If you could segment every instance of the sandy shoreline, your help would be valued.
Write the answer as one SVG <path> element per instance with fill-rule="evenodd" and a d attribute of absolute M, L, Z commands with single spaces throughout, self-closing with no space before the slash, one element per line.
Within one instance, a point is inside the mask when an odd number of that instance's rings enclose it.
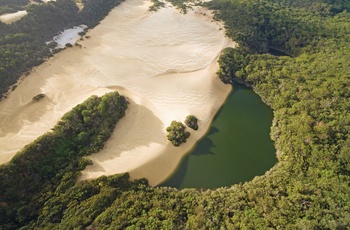
<path fill-rule="evenodd" d="M 218 66 L 216 61 L 221 49 L 234 44 L 224 36 L 219 24 L 210 20 L 209 14 L 203 15 L 203 9 L 196 8 L 185 15 L 172 8 L 165 8 L 153 13 L 147 12 L 150 2 L 139 0 L 127 0 L 114 10 L 95 28 L 88 33 L 92 37 L 79 42 L 82 48 L 76 47 L 65 50 L 33 70 L 31 75 L 26 78 L 7 99 L 0 102 L 0 163 L 7 163 L 18 150 L 52 128 L 62 115 L 92 95 L 100 95 L 117 90 L 128 98 L 130 105 L 125 116 L 117 125 L 115 131 L 103 150 L 90 156 L 94 164 L 83 171 L 81 179 L 87 179 L 129 171 L 132 179 L 146 177 L 152 185 L 157 185 L 170 176 L 182 158 L 206 132 L 214 116 L 230 92 L 231 86 L 222 84 L 215 76 Z M 192 131 L 188 142 L 178 147 L 174 147 L 167 141 L 165 130 L 172 120 L 184 121 L 185 117 L 191 113 L 200 119 L 198 132 Z M 41 101 L 35 103 L 31 101 L 32 97 L 42 92 L 47 96 Z"/>

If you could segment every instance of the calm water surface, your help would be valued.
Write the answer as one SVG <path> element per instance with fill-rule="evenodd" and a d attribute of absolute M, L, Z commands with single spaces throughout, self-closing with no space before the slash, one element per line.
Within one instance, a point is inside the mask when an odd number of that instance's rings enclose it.
<path fill-rule="evenodd" d="M 269 136 L 273 115 L 272 110 L 262 102 L 259 96 L 250 89 L 240 85 L 234 85 L 234 89 L 214 120 L 207 135 L 200 141 L 191 153 L 184 158 L 177 171 L 164 183 L 160 186 L 169 186 L 179 188 L 213 188 L 232 185 L 241 182 L 249 181 L 258 175 L 262 175 L 276 163 L 275 149 Z"/>

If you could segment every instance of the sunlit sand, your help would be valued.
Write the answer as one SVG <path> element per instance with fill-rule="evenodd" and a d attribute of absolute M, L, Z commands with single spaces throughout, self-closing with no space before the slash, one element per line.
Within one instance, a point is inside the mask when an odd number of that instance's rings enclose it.
<path fill-rule="evenodd" d="M 231 86 L 225 85 L 216 78 L 215 73 L 218 69 L 217 58 L 222 48 L 235 45 L 226 38 L 220 24 L 212 20 L 204 9 L 196 8 L 186 14 L 181 14 L 173 7 L 164 8 L 152 13 L 148 12 L 150 1 L 128 0 L 115 9 L 95 28 L 87 34 L 92 37 L 79 42 L 81 47 L 76 46 L 60 53 L 42 65 L 34 69 L 8 98 L 0 103 L 0 163 L 7 163 L 18 150 L 52 128 L 63 114 L 92 95 L 100 95 L 117 90 L 128 98 L 130 104 L 125 117 L 120 120 L 112 136 L 107 142 L 104 149 L 88 157 L 93 160 L 93 165 L 86 168 L 82 173 L 81 179 L 95 178 L 99 176 L 125 172 L 130 172 L 131 179 L 147 177 L 151 185 L 157 185 L 171 175 L 182 158 L 206 132 L 214 116 L 231 90 Z M 188 130 L 192 133 L 187 142 L 179 147 L 174 147 L 166 138 L 165 128 L 174 120 L 183 121 L 188 114 L 194 114 L 199 120 L 199 131 Z M 47 96 L 38 102 L 32 102 L 32 97 L 42 92 Z"/>
<path fill-rule="evenodd" d="M 18 11 L 14 13 L 11 13 L 0 15 L 0 21 L 1 21 L 7 24 L 11 24 L 11 23 L 16 21 L 22 18 L 23 16 L 27 15 L 27 11 L 25 10 L 21 11 Z"/>

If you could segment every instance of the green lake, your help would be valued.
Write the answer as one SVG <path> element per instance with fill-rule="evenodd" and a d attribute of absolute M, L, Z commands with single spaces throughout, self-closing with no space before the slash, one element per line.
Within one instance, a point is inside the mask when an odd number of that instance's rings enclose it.
<path fill-rule="evenodd" d="M 261 101 L 260 97 L 249 88 L 239 85 L 234 85 L 234 89 L 216 116 L 207 134 L 199 141 L 194 149 L 183 159 L 176 172 L 165 182 L 159 186 L 167 186 L 179 188 L 217 188 L 251 180 L 256 176 L 262 175 L 268 170 L 277 162 L 274 145 L 269 135 L 273 117 L 272 110 Z"/>

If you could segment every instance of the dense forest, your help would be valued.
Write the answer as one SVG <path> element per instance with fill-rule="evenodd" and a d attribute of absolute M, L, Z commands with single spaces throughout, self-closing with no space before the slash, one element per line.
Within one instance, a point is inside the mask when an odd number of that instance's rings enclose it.
<path fill-rule="evenodd" d="M 16 12 L 20 10 L 24 10 L 27 5 L 29 4 L 29 0 L 0 0 L 0 15 L 7 13 L 12 13 Z"/>
<path fill-rule="evenodd" d="M 83 0 L 84 7 L 80 12 L 74 0 L 64 0 L 50 1 L 49 3 L 26 5 L 26 1 L 12 1 L 0 0 L 0 9 L 3 9 L 17 6 L 27 10 L 28 14 L 12 24 L 8 25 L 0 21 L 0 98 L 4 96 L 3 94 L 24 74 L 31 70 L 31 68 L 40 64 L 53 55 L 50 49 L 50 44 L 45 43 L 49 41 L 61 31 L 77 25 L 84 24 L 91 28 L 95 26 L 108 14 L 111 9 L 122 2 L 122 0 Z"/>
<path fill-rule="evenodd" d="M 181 189 L 161 187 L 153 188 L 148 186 L 146 180 L 130 182 L 127 174 L 104 177 L 91 181 L 76 181 L 79 171 L 89 163 L 81 157 L 90 152 L 89 142 L 98 132 L 86 135 L 80 125 L 66 126 L 69 121 L 63 120 L 49 133 L 28 146 L 11 161 L 9 165 L 1 167 L 0 222 L 1 229 L 74 229 L 106 229 L 111 227 L 115 229 L 347 229 L 350 225 L 350 99 L 350 25 L 349 2 L 340 0 L 214 0 L 206 5 L 216 11 L 216 18 L 225 21 L 227 34 L 240 44 L 238 49 L 226 49 L 220 58 L 218 76 L 227 83 L 235 81 L 250 85 L 275 112 L 271 136 L 277 150 L 278 163 L 264 175 L 245 183 L 217 189 Z M 78 106 L 79 113 L 73 112 L 64 117 L 85 122 L 85 107 Z M 77 145 L 63 139 L 57 142 L 48 141 L 56 134 L 67 132 Z M 280 50 L 287 55 L 275 56 L 267 53 L 271 49 Z M 41 154 L 40 146 L 46 146 L 48 156 Z M 66 167 L 56 166 L 56 161 L 61 163 Z M 24 151 L 34 151 L 33 156 Z M 94 97 L 89 101 L 102 100 Z M 87 123 L 90 115 L 86 115 Z"/>

